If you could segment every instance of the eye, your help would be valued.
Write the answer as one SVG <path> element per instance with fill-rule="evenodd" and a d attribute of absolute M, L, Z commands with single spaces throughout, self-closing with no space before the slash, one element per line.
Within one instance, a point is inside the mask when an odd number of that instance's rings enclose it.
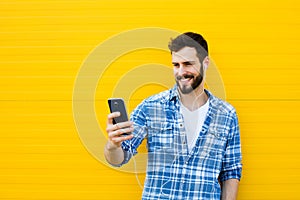
<path fill-rule="evenodd" d="M 174 67 L 178 67 L 180 65 L 177 63 L 172 63 Z"/>

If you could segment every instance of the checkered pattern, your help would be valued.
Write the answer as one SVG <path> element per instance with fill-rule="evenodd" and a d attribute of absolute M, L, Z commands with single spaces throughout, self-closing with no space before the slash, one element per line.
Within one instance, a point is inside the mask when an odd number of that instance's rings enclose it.
<path fill-rule="evenodd" d="M 175 87 L 171 89 L 151 97 L 143 101 L 133 112 L 131 118 L 135 125 L 134 138 L 121 144 L 125 154 L 124 164 L 130 159 L 131 155 L 137 153 L 136 149 L 141 143 L 147 137 L 148 158 L 148 163 L 143 195 L 143 200 L 172 199 L 210 199 L 208 200 L 220 199 L 221 188 L 218 181 L 224 181 L 230 179 L 241 179 L 241 169 L 242 171 L 241 158 L 240 139 L 238 122 L 235 110 L 231 105 L 213 96 L 210 92 L 205 90 L 209 97 L 209 108 L 206 119 L 197 139 L 196 144 L 192 150 L 188 151 L 186 135 L 182 115 L 180 112 L 180 104 L 176 85 Z"/>

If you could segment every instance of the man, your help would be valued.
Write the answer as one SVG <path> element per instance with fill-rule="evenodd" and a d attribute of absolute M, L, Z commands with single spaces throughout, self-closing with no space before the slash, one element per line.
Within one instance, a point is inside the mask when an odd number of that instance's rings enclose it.
<path fill-rule="evenodd" d="M 144 138 L 147 138 L 148 158 L 147 171 L 142 199 L 236 199 L 242 169 L 239 127 L 235 109 L 229 104 L 217 98 L 204 88 L 205 71 L 209 64 L 208 50 L 207 43 L 203 37 L 197 33 L 187 32 L 177 37 L 168 44 L 171 52 L 176 84 L 173 88 L 153 96 L 145 100 L 133 111 L 130 121 L 113 125 L 113 118 L 119 116 L 118 112 L 112 113 L 108 115 L 107 131 L 109 139 L 105 148 L 105 155 L 108 162 L 115 166 L 120 166 L 128 162 L 132 155 L 137 153 L 136 149 L 140 145 Z M 123 137 L 123 133 L 133 133 Z"/>

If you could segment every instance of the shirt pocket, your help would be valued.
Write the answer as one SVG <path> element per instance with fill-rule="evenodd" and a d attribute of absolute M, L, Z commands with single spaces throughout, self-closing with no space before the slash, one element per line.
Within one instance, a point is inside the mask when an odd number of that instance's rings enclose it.
<path fill-rule="evenodd" d="M 173 127 L 171 123 L 165 122 L 150 122 L 148 125 L 148 149 L 150 152 L 162 150 L 168 152 L 173 146 L 173 138 L 174 136 L 173 131 Z"/>
<path fill-rule="evenodd" d="M 210 127 L 207 132 L 207 133 L 203 135 L 200 139 L 200 141 L 199 154 L 201 158 L 212 159 L 216 161 L 220 161 L 222 158 L 224 154 L 226 147 L 227 140 L 226 137 L 226 132 L 223 128 Z"/>

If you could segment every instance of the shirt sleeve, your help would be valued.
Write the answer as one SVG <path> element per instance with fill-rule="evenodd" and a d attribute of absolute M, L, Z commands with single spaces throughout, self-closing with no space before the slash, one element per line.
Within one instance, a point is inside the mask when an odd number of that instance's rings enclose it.
<path fill-rule="evenodd" d="M 224 158 L 222 164 L 222 169 L 219 177 L 221 182 L 225 181 L 229 179 L 236 179 L 240 180 L 241 178 L 242 168 L 242 164 L 241 162 L 242 158 L 241 149 L 240 138 L 240 134 L 238 120 L 237 116 L 235 111 L 234 110 L 232 119 L 230 125 L 229 139 L 228 140 Z"/>
<path fill-rule="evenodd" d="M 134 130 L 132 134 L 135 136 L 130 140 L 124 141 L 121 146 L 124 152 L 124 159 L 120 166 L 127 163 L 130 159 L 133 156 L 138 153 L 137 149 L 147 135 L 146 123 L 147 119 L 146 121 L 145 107 L 144 103 L 141 103 L 132 113 L 130 119 L 133 122 Z"/>

